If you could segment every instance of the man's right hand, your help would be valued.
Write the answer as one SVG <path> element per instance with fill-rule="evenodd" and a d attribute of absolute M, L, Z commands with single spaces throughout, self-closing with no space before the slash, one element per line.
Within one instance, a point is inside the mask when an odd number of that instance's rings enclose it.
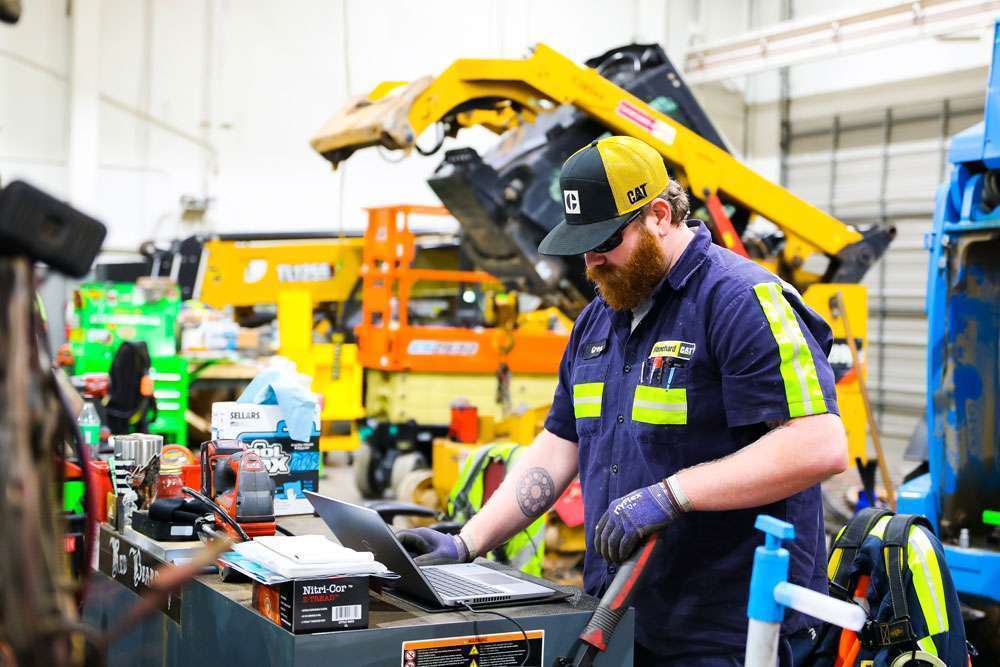
<path fill-rule="evenodd" d="M 403 530 L 397 533 L 397 537 L 402 545 L 412 554 L 416 555 L 415 562 L 419 566 L 463 563 L 472 560 L 464 541 L 457 535 L 450 535 L 428 528 L 420 528 Z"/>

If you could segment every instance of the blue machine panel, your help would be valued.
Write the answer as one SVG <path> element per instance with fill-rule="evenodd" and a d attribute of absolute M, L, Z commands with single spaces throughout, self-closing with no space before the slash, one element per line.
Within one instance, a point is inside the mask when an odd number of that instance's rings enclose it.
<path fill-rule="evenodd" d="M 927 295 L 928 335 L 928 403 L 927 407 L 929 474 L 913 480 L 900 489 L 899 511 L 923 513 L 937 526 L 959 592 L 1000 601 L 1000 551 L 990 541 L 992 529 L 983 523 L 983 511 L 1000 509 L 1000 431 L 997 420 L 1000 415 L 1000 21 L 994 32 L 994 50 L 983 122 L 955 136 L 950 147 L 951 175 L 937 195 L 933 232 L 927 238 L 930 260 Z M 971 549 L 956 546 L 962 531 L 967 531 Z"/>

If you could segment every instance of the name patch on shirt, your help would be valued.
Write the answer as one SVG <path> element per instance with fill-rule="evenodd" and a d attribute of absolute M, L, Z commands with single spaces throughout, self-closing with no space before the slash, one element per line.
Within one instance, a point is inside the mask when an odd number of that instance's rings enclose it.
<path fill-rule="evenodd" d="M 697 346 L 693 343 L 681 341 L 660 341 L 654 344 L 649 356 L 650 358 L 659 357 L 663 357 L 681 360 L 685 362 L 691 360 Z"/>
<path fill-rule="evenodd" d="M 581 354 L 582 359 L 586 360 L 598 357 L 605 351 L 607 344 L 607 339 L 602 340 L 587 342 L 582 345 Z"/>

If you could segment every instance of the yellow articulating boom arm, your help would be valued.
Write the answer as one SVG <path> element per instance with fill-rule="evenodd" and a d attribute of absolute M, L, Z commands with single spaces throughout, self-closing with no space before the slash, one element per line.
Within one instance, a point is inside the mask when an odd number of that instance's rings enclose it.
<path fill-rule="evenodd" d="M 345 238 L 281 238 L 257 240 L 213 238 L 205 241 L 201 261 L 200 279 L 196 287 L 196 298 L 214 308 L 249 306 L 278 303 L 281 292 L 294 289 L 308 293 L 312 303 L 344 303 L 361 274 L 363 241 L 360 237 Z"/>
<path fill-rule="evenodd" d="M 808 257 L 812 248 L 831 257 L 863 237 L 856 231 L 746 167 L 734 157 L 605 78 L 594 69 L 581 66 L 541 43 L 527 59 L 458 59 L 437 78 L 426 78 L 407 84 L 396 82 L 381 84 L 369 96 L 358 99 L 331 119 L 311 141 L 312 146 L 336 166 L 355 150 L 374 145 L 410 151 L 425 128 L 447 118 L 454 129 L 478 123 L 499 132 L 565 104 L 576 106 L 615 133 L 637 137 L 655 147 L 676 170 L 678 178 L 700 199 L 716 194 L 741 204 L 780 227 L 789 242 L 784 256 Z"/>
<path fill-rule="evenodd" d="M 360 148 L 378 145 L 391 149 L 424 151 L 415 142 L 429 126 L 440 122 L 451 137 L 461 129 L 479 124 L 498 134 L 572 106 L 613 133 L 638 137 L 656 148 L 672 168 L 673 175 L 704 203 L 716 227 L 717 240 L 738 252 L 743 246 L 724 210 L 723 202 L 733 203 L 777 225 L 785 236 L 777 257 L 765 248 L 756 260 L 800 289 L 805 300 L 828 319 L 836 342 L 830 358 L 839 362 L 838 398 L 850 441 L 851 456 L 865 456 L 866 434 L 857 376 L 866 372 L 844 361 L 844 324 L 829 312 L 830 296 L 843 293 L 855 333 L 866 348 L 866 289 L 857 283 L 888 246 L 892 230 L 866 230 L 861 234 L 748 168 L 723 149 L 721 140 L 713 143 L 604 77 L 601 72 L 609 57 L 628 56 L 629 46 L 602 56 L 601 64 L 591 67 L 579 65 L 541 43 L 526 59 L 460 59 L 439 75 L 410 82 L 386 82 L 348 105 L 326 123 L 310 144 L 335 166 Z M 817 253 L 832 260 L 825 273 L 814 273 L 805 262 Z M 518 269 L 533 270 L 541 263 L 530 247 Z M 667 76 L 677 93 L 687 90 L 668 62 Z M 494 221 L 499 245 L 506 243 L 502 213 Z M 468 241 L 475 248 L 479 230 L 472 224 Z M 480 243 L 493 244 L 488 233 Z M 637 71 L 642 57 L 635 59 Z"/>

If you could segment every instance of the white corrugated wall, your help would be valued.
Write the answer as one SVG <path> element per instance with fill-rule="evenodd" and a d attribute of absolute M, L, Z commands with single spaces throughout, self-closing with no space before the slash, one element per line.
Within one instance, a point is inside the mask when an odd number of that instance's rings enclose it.
<path fill-rule="evenodd" d="M 899 453 L 905 446 L 925 406 L 927 325 L 924 309 L 928 256 L 923 247 L 923 236 L 931 227 L 935 191 L 947 176 L 946 143 L 951 136 L 982 119 L 983 92 L 980 88 L 937 101 L 880 106 L 875 99 L 870 108 L 839 113 L 833 107 L 830 114 L 792 122 L 787 163 L 787 187 L 847 223 L 858 225 L 877 223 L 894 225 L 898 234 L 884 257 L 869 273 L 864 281 L 869 290 L 869 384 L 883 440 L 887 447 Z"/>

